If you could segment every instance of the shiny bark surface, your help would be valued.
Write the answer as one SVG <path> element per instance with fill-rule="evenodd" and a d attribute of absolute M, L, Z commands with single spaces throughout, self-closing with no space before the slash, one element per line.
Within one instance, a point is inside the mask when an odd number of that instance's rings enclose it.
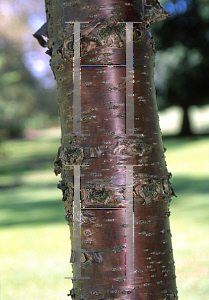
<path fill-rule="evenodd" d="M 155 55 L 154 42 L 149 31 L 150 24 L 166 19 L 167 15 L 156 0 L 138 1 L 92 1 L 46 0 L 46 7 L 48 30 L 37 34 L 40 41 L 43 34 L 48 36 L 48 53 L 52 55 L 51 64 L 57 83 L 62 134 L 61 147 L 54 163 L 56 175 L 61 172 L 62 178 L 59 187 L 63 192 L 63 200 L 66 212 L 65 217 L 70 227 L 72 247 L 75 241 L 73 216 L 74 184 L 75 180 L 72 165 L 80 165 L 81 229 L 81 258 L 72 249 L 71 260 L 73 269 L 81 261 L 81 278 L 73 277 L 73 288 L 70 293 L 71 297 L 77 299 L 132 299 L 137 300 L 177 299 L 177 295 L 169 219 L 169 204 L 174 194 L 169 180 L 170 176 L 166 166 L 157 110 L 154 83 L 154 61 Z M 73 129 L 73 22 L 81 22 L 81 61 L 81 87 L 81 133 L 76 135 Z M 126 26 L 124 22 L 135 22 L 133 26 L 134 56 L 134 134 L 127 134 L 126 121 L 127 116 L 126 103 Z M 133 226 L 134 244 L 127 244 L 130 224 L 126 219 L 126 200 L 127 169 L 130 164 L 133 168 L 133 203 L 134 221 Z M 128 259 L 127 254 L 134 253 L 134 265 L 132 277 L 127 276 L 126 263 Z"/>

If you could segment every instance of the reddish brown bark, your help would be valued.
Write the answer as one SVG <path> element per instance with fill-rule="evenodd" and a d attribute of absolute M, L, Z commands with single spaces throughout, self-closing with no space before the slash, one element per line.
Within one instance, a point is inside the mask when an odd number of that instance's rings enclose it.
<path fill-rule="evenodd" d="M 59 187 L 62 189 L 66 212 L 66 218 L 70 226 L 72 246 L 73 248 L 73 170 L 69 165 L 89 165 L 80 168 L 81 176 L 81 275 L 90 279 L 73 278 L 73 288 L 70 294 L 73 299 L 132 299 L 137 300 L 177 299 L 177 295 L 169 219 L 169 203 L 173 194 L 165 161 L 156 103 L 153 77 L 155 52 L 154 43 L 149 31 L 150 24 L 164 19 L 166 15 L 156 0 L 147 0 L 140 6 L 141 1 L 131 1 L 127 3 L 121 0 L 101 1 L 92 1 L 46 0 L 46 8 L 48 28 L 48 53 L 52 55 L 51 66 L 57 81 L 62 134 L 62 146 L 55 162 L 55 174 L 62 173 L 62 181 Z M 142 22 L 134 24 L 134 135 L 126 135 L 126 109 L 125 98 L 126 76 L 125 71 L 126 45 L 125 24 L 117 22 Z M 81 135 L 74 135 L 73 127 L 73 24 L 65 23 L 70 21 L 89 22 L 81 25 L 81 65 L 102 65 L 100 66 L 81 66 Z M 133 278 L 126 278 L 125 261 L 125 251 L 132 252 L 125 240 L 127 225 L 125 213 L 126 201 L 126 165 L 138 165 L 133 167 L 134 225 L 134 267 Z M 77 263 L 79 259 L 73 251 L 71 258 L 73 265 Z M 45 33 L 39 33 L 38 38 Z"/>

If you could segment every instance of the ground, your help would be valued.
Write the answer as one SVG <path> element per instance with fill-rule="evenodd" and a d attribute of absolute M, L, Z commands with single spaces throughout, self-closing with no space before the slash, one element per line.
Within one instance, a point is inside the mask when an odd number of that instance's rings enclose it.
<path fill-rule="evenodd" d="M 64 218 L 64 211 L 61 199 L 61 192 L 56 188 L 59 178 L 54 175 L 52 163 L 60 143 L 60 130 L 56 128 L 41 130 L 31 133 L 27 139 L 6 141 L 1 143 L 0 150 L 0 195 L 1 257 L 1 300 L 29 300 L 34 299 L 61 300 L 68 299 L 67 294 L 71 286 L 71 281 L 63 278 L 71 276 L 69 263 L 70 253 L 69 229 Z M 173 175 L 172 182 L 174 190 L 178 197 L 171 202 L 171 226 L 178 287 L 180 299 L 187 300 L 196 300 L 209 299 L 209 241 L 208 237 L 209 227 L 209 220 L 208 216 L 209 208 L 209 190 L 208 186 L 209 170 L 209 138 L 183 138 L 165 140 L 163 145 L 167 148 L 166 157 L 168 169 Z"/>

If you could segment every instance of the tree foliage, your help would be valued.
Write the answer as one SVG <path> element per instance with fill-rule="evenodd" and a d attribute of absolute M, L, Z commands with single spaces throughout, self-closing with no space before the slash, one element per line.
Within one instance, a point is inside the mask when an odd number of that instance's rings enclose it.
<path fill-rule="evenodd" d="M 154 25 L 152 31 L 156 41 L 156 48 L 158 52 L 156 67 L 156 86 L 159 108 L 163 108 L 174 105 L 178 105 L 185 109 L 192 105 L 200 106 L 209 103 L 208 86 L 209 52 L 209 5 L 208 1 L 202 0 L 177 0 L 173 1 L 168 1 L 163 4 L 166 9 L 174 15 L 164 22 Z"/>
<path fill-rule="evenodd" d="M 12 137 L 19 136 L 22 132 L 24 128 L 24 122 L 32 113 L 33 109 L 33 105 L 36 100 L 36 96 L 34 92 L 34 79 L 31 74 L 26 68 L 21 58 L 21 54 L 12 47 L 14 46 L 7 43 L 6 42 L 0 54 L 0 73 L 1 77 L 0 82 L 0 118 L 1 116 L 0 126 L 1 134 L 8 137 Z"/>
<path fill-rule="evenodd" d="M 57 109 L 56 94 L 53 88 L 45 89 L 40 78 L 35 77 L 33 72 L 29 69 L 28 56 L 35 56 L 34 65 L 38 66 L 41 60 L 37 60 L 38 54 L 34 55 L 38 46 L 35 42 L 31 42 L 32 36 L 32 32 L 29 26 L 30 20 L 30 14 L 34 13 L 35 9 L 32 5 L 35 1 L 29 0 L 24 7 L 19 0 L 14 3 L 10 1 L 1 1 L 0 24 L 1 33 L 0 36 L 0 132 L 1 138 L 19 137 L 22 136 L 24 129 L 30 127 L 42 126 L 52 124 L 57 116 Z"/>

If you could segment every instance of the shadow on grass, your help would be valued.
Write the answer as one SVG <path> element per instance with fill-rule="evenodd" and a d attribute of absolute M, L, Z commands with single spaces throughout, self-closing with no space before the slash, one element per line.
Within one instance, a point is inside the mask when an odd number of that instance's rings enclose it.
<path fill-rule="evenodd" d="M 61 191 L 59 199 L 54 193 L 56 186 L 53 184 L 44 184 L 41 186 L 37 187 L 30 184 L 28 188 L 24 187 L 10 188 L 4 191 L 3 200 L 1 202 L 0 209 L 1 213 L 4 217 L 0 224 L 1 227 L 6 227 L 24 225 L 43 225 L 41 224 L 60 223 L 67 224 L 64 217 L 64 204 L 61 200 Z M 176 177 L 172 182 L 174 190 L 178 197 L 172 201 L 172 207 L 181 211 L 187 200 L 187 212 L 194 210 L 196 211 L 197 216 L 205 216 L 209 209 L 209 201 L 201 201 L 201 199 L 206 198 L 209 193 L 208 180 L 197 179 L 193 180 L 190 178 L 181 178 Z M 191 195 L 195 196 L 199 199 L 195 205 L 189 203 Z"/>
<path fill-rule="evenodd" d="M 3 166 L 1 166 L 1 175 L 5 175 L 3 176 L 10 175 L 10 174 L 19 176 L 25 172 L 36 170 L 40 170 L 45 169 L 46 166 L 50 166 L 53 171 L 53 164 L 54 158 L 50 157 L 51 158 L 44 158 L 40 159 L 38 158 L 34 159 L 30 159 L 18 162 L 14 162 L 14 163 Z"/>
<path fill-rule="evenodd" d="M 208 216 L 209 212 L 209 200 L 208 202 L 209 194 L 209 187 L 207 179 L 194 179 L 182 177 L 182 178 L 178 177 L 172 180 L 172 185 L 177 196 L 177 198 L 173 197 L 171 204 L 171 213 L 175 211 L 175 218 L 180 219 L 178 220 L 184 224 L 189 220 L 194 224 L 198 224 L 202 226 L 209 226 L 209 220 Z"/>
<path fill-rule="evenodd" d="M 64 217 L 64 204 L 61 200 L 62 198 L 61 191 L 56 190 L 56 184 L 37 181 L 31 182 L 27 184 L 21 181 L 21 175 L 33 175 L 33 171 L 39 171 L 41 175 L 42 170 L 51 170 L 53 173 L 53 165 L 54 155 L 46 153 L 33 154 L 29 157 L 19 155 L 18 158 L 12 160 L 8 159 L 2 160 L 1 172 L 1 178 L 6 180 L 0 184 L 1 199 L 0 208 L 0 227 L 39 225 L 44 224 L 56 224 L 60 223 L 67 224 Z M 172 179 L 172 185 L 178 198 L 172 201 L 172 207 L 180 211 L 187 201 L 187 211 L 196 209 L 199 215 L 207 216 L 209 209 L 209 204 L 206 200 L 209 193 L 208 180 L 204 179 L 194 179 L 190 177 L 176 177 Z M 180 139 L 175 138 L 167 141 L 165 137 L 166 146 L 174 151 L 190 144 L 193 146 L 194 138 L 185 138 Z M 191 196 L 199 200 L 190 204 Z M 10 148 L 14 147 L 12 142 Z M 57 178 L 57 183 L 59 182 L 60 178 Z M 201 138 L 196 136 L 196 140 Z M 8 183 L 6 181 L 8 177 Z"/>
<path fill-rule="evenodd" d="M 7 208 L 11 217 L 6 219 L 0 223 L 0 227 L 7 227 L 25 225 L 23 226 L 36 225 L 40 225 L 47 224 L 66 223 L 64 216 L 64 206 L 61 202 L 61 200 L 54 201 L 50 201 L 41 201 L 37 203 L 21 203 L 8 207 Z"/>
<path fill-rule="evenodd" d="M 60 199 L 50 199 L 50 197 L 47 199 L 39 199 L 39 201 L 30 201 L 30 196 L 27 202 L 24 198 L 23 201 L 18 201 L 21 196 L 18 197 L 13 195 L 11 201 L 7 202 L 1 203 L 0 208 L 1 216 L 3 216 L 3 220 L 0 223 L 0 227 L 6 227 L 24 225 L 37 225 L 54 223 L 62 223 L 66 222 L 64 216 L 65 213 L 64 208 L 64 204 L 61 200 L 62 198 L 60 193 Z"/>
<path fill-rule="evenodd" d="M 172 186 L 177 196 L 178 196 L 178 193 L 182 193 L 195 194 L 199 195 L 202 194 L 209 194 L 209 188 L 208 179 L 195 179 L 184 177 L 180 177 L 174 176 L 176 177 L 171 180 L 172 184 Z"/>

